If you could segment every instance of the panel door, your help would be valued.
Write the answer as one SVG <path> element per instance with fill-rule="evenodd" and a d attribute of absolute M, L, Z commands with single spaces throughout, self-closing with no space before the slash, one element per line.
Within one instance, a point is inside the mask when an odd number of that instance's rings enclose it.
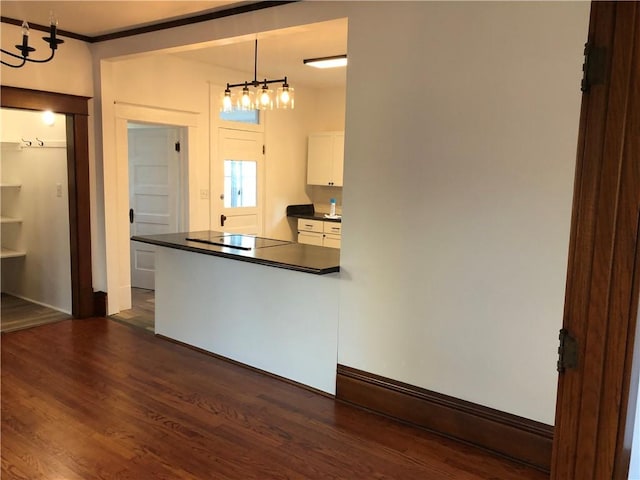
<path fill-rule="evenodd" d="M 218 188 L 219 208 L 220 216 L 212 220 L 212 229 L 226 232 L 262 235 L 263 231 L 264 175 L 263 133 L 220 128 L 218 137 L 219 143 L 219 162 L 215 182 Z"/>
<path fill-rule="evenodd" d="M 176 151 L 175 144 L 179 137 L 179 129 L 172 127 L 152 127 L 147 128 L 128 128 L 129 165 L 130 223 L 130 235 L 146 235 L 170 233 L 178 232 L 179 218 L 180 153 Z M 155 261 L 155 246 L 131 241 L 131 286 L 139 288 L 154 289 Z"/>

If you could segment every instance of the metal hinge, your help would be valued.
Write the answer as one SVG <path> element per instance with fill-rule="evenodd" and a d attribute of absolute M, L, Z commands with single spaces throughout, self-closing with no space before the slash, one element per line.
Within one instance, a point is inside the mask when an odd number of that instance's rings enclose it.
<path fill-rule="evenodd" d="M 606 49 L 603 47 L 596 47 L 588 42 L 586 42 L 584 50 L 583 77 L 581 83 L 581 91 L 585 93 L 589 92 L 591 86 L 605 83 L 606 63 Z"/>
<path fill-rule="evenodd" d="M 262 148 L 262 153 L 264 156 L 265 152 L 265 145 L 263 145 Z"/>
<path fill-rule="evenodd" d="M 557 369 L 559 373 L 563 373 L 568 369 L 573 369 L 577 367 L 578 361 L 578 345 L 576 339 L 569 334 L 568 330 L 563 328 L 559 333 L 559 338 L 560 342 L 558 350 L 558 356 Z"/>
<path fill-rule="evenodd" d="M 181 150 L 181 146 L 180 141 L 176 141 L 178 142 L 175 142 L 175 150 L 176 152 L 180 152 Z"/>

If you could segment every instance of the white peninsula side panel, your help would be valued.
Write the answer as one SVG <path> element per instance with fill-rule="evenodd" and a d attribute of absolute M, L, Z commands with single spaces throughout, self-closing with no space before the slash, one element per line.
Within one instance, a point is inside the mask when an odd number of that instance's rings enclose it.
<path fill-rule="evenodd" d="M 335 391 L 337 359 L 338 299 L 339 274 L 316 275 L 169 248 L 158 248 L 156 270 L 156 308 L 155 329 L 156 333 L 303 384 L 333 395 Z"/>

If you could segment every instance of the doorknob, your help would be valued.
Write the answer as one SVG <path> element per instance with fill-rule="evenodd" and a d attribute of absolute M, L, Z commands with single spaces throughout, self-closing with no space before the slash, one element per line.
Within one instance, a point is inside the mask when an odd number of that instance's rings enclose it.
<path fill-rule="evenodd" d="M 220 222 L 221 226 L 224 226 L 225 220 L 228 218 L 223 214 L 221 214 L 220 218 Z"/>
<path fill-rule="evenodd" d="M 131 225 L 134 221 L 134 210 L 131 208 L 130 207 L 129 214 L 129 218 Z"/>

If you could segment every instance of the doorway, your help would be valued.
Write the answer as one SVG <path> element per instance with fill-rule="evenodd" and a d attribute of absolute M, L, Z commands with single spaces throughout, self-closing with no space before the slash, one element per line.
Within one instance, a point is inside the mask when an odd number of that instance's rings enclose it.
<path fill-rule="evenodd" d="M 198 166 L 198 116 L 192 113 L 116 102 L 114 111 L 116 119 L 113 132 L 115 143 L 115 157 L 114 168 L 110 171 L 114 176 L 110 184 L 118 187 L 105 194 L 113 197 L 115 201 L 105 203 L 105 217 L 107 225 L 111 227 L 106 233 L 107 245 L 113 247 L 106 250 L 108 295 L 107 300 L 107 314 L 111 316 L 132 308 L 131 287 L 131 240 L 129 150 L 129 124 L 134 124 L 150 126 L 176 128 L 180 130 L 180 193 L 177 231 L 187 231 L 190 226 L 190 209 L 197 200 L 194 196 L 199 187 L 197 174 Z M 151 229 L 153 222 L 148 222 L 146 233 L 160 233 Z M 149 255 L 140 257 L 141 266 L 150 259 Z M 171 148 L 176 148 L 174 143 Z"/>
<path fill-rule="evenodd" d="M 183 146 L 187 134 L 186 128 L 168 125 L 132 122 L 127 122 L 128 144 L 129 236 L 175 233 L 183 229 L 185 174 L 184 168 L 186 152 Z M 155 247 L 151 245 L 130 241 L 130 266 L 131 308 L 120 311 L 115 318 L 154 332 L 155 316 Z"/>
<path fill-rule="evenodd" d="M 2 196 L 1 202 L 2 284 L 2 312 L 1 331 L 6 332 L 71 318 L 72 308 L 71 257 L 68 189 L 64 188 L 68 183 L 65 115 L 49 113 L 45 118 L 41 112 L 18 109 L 0 109 L 3 127 L 0 188 Z"/>
<path fill-rule="evenodd" d="M 4 108 L 11 108 L 40 111 L 49 109 L 55 112 L 65 115 L 67 153 L 69 228 L 72 295 L 72 313 L 74 318 L 84 318 L 101 313 L 102 309 L 99 301 L 100 295 L 94 296 L 92 281 L 90 211 L 88 129 L 88 98 L 79 96 L 5 86 L 1 86 L 0 105 Z"/>

